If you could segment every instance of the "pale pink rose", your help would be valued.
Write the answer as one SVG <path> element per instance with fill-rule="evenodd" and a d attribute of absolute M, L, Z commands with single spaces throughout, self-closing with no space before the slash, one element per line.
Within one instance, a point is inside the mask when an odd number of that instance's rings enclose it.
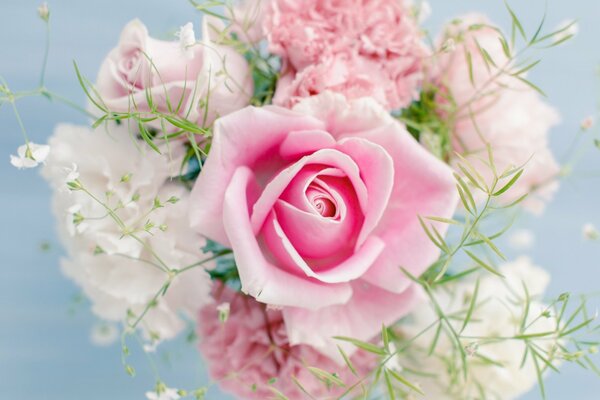
<path fill-rule="evenodd" d="M 265 15 L 264 30 L 268 37 L 270 51 L 284 58 L 285 74 L 301 74 L 305 68 L 323 63 L 330 63 L 342 54 L 355 66 L 345 66 L 346 73 L 358 73 L 358 77 L 350 76 L 344 79 L 351 87 L 358 81 L 367 80 L 370 87 L 379 91 L 385 87 L 385 99 L 377 93 L 371 94 L 388 110 L 401 108 L 408 105 L 418 94 L 418 87 L 421 81 L 423 60 L 428 53 L 421 41 L 419 28 L 407 7 L 399 0 L 371 0 L 360 2 L 350 0 L 332 1 L 308 0 L 298 1 L 272 0 Z M 278 95 L 279 104 L 285 104 L 290 101 Z M 340 92 L 348 94 L 342 85 Z M 307 85 L 297 81 L 296 86 Z M 295 96 L 300 94 L 291 92 Z"/>
<path fill-rule="evenodd" d="M 400 267 L 418 276 L 439 256 L 438 248 L 427 238 L 419 223 L 417 215 L 451 217 L 458 201 L 451 169 L 421 147 L 399 123 L 370 98 L 348 101 L 342 95 L 326 92 L 304 100 L 292 111 L 273 106 L 244 109 L 216 121 L 211 151 L 192 192 L 191 221 L 197 231 L 233 249 L 244 292 L 264 303 L 284 307 L 283 312 L 291 344 L 308 343 L 334 357 L 339 356 L 330 338 L 337 335 L 369 340 L 385 324 L 393 323 L 405 314 L 420 297 Z M 443 235 L 445 227 L 441 225 L 437 227 Z"/>
<path fill-rule="evenodd" d="M 505 73 L 499 75 L 499 68 L 511 68 L 511 63 L 504 53 L 500 40 L 500 35 L 484 16 L 469 15 L 449 25 L 441 42 L 450 38 L 458 40 L 455 52 L 440 54 L 435 79 L 445 90 L 457 109 L 452 135 L 453 150 L 466 157 L 490 183 L 494 173 L 482 160 L 488 161 L 486 144 L 490 144 L 493 152 L 496 169 L 501 173 L 511 167 L 524 166 L 524 173 L 514 186 L 500 197 L 500 203 L 509 204 L 525 194 L 531 193 L 522 204 L 529 211 L 538 214 L 543 211 L 545 203 L 552 198 L 558 187 L 557 179 L 560 169 L 550 150 L 548 136 L 550 129 L 559 122 L 559 115 L 554 109 L 542 101 L 535 91 L 523 83 Z M 486 64 L 475 41 L 491 55 L 498 68 Z M 465 55 L 471 53 L 473 84 L 470 79 L 469 65 Z M 448 105 L 445 95 L 440 97 L 442 105 Z"/>
<path fill-rule="evenodd" d="M 292 377 L 296 378 L 307 392 L 316 399 L 333 399 L 339 397 L 348 388 L 359 380 L 346 365 L 340 365 L 306 345 L 291 345 L 287 335 L 282 312 L 267 308 L 250 297 L 225 289 L 215 299 L 215 304 L 204 307 L 200 312 L 198 334 L 200 341 L 200 351 L 206 360 L 211 378 L 218 381 L 222 389 L 246 400 L 261 400 L 275 398 L 274 392 L 269 387 L 275 388 L 291 400 L 300 400 L 308 398 L 293 381 Z M 375 357 L 363 351 L 359 351 L 352 357 L 351 362 L 359 377 L 366 376 L 375 365 Z M 333 385 L 329 388 L 309 371 L 307 367 L 316 367 L 330 373 L 335 373 L 347 385 L 343 388 Z M 230 305 L 230 315 L 223 324 L 218 318 L 219 312 L 216 305 L 227 301 Z M 360 393 L 360 387 L 356 387 L 355 395 Z"/>
<path fill-rule="evenodd" d="M 186 48 L 182 48 L 182 41 L 162 41 L 150 37 L 146 28 L 140 20 L 134 20 L 127 24 L 121 34 L 118 46 L 111 51 L 101 66 L 97 80 L 96 87 L 102 103 L 112 112 L 149 112 L 151 108 L 148 97 L 159 112 L 178 115 L 201 125 L 208 125 L 217 117 L 247 106 L 253 91 L 252 77 L 245 59 L 233 49 L 213 43 L 210 32 L 222 26 L 219 22 L 205 18 L 203 29 L 203 39 L 201 43 L 191 44 L 192 29 L 187 29 Z M 161 127 L 160 121 L 154 121 L 151 125 L 157 128 Z"/>

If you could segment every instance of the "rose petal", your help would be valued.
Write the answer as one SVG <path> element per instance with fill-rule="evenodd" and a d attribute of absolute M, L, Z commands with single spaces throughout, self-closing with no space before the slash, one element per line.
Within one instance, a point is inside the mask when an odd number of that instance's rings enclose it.
<path fill-rule="evenodd" d="M 325 284 L 294 275 L 278 268 L 267 261 L 252 231 L 250 220 L 246 207 L 240 207 L 240 203 L 247 204 L 247 189 L 252 183 L 254 176 L 250 169 L 242 166 L 236 170 L 224 195 L 224 212 L 223 216 L 224 228 L 233 248 L 236 261 L 242 284 L 242 291 L 254 297 L 261 302 L 281 306 L 289 306 L 301 304 L 308 309 L 317 309 L 328 305 L 345 303 L 351 296 L 352 290 L 349 284 Z"/>
<path fill-rule="evenodd" d="M 219 119 L 215 123 L 214 134 L 211 151 L 211 155 L 207 160 L 192 192 L 190 215 L 192 226 L 195 230 L 224 245 L 228 245 L 229 241 L 225 232 L 223 222 L 223 198 L 227 187 L 236 169 L 241 166 L 247 166 L 252 167 L 259 158 L 278 154 L 280 145 L 286 137 L 289 131 L 294 131 L 316 129 L 323 129 L 323 123 L 311 117 L 274 107 L 267 107 L 259 108 L 249 107 Z"/>
<path fill-rule="evenodd" d="M 356 164 L 351 158 L 337 150 L 327 149 L 323 149 L 304 157 L 294 164 L 286 168 L 268 183 L 257 202 L 255 203 L 251 219 L 254 233 L 258 234 L 267 216 L 277 200 L 288 186 L 291 180 L 306 166 L 312 164 L 320 164 L 335 167 L 345 172 L 354 187 L 361 209 L 365 211 L 367 204 L 367 191 L 363 181 L 360 177 L 360 172 Z"/>
<path fill-rule="evenodd" d="M 377 225 L 383 215 L 392 192 L 394 181 L 394 163 L 392 159 L 384 148 L 376 144 L 357 138 L 349 138 L 341 140 L 338 144 L 337 148 L 352 158 L 359 165 L 360 172 L 368 192 L 368 208 L 365 214 L 365 220 L 356 244 L 356 246 L 360 246 L 365 241 L 367 237 Z"/>
<path fill-rule="evenodd" d="M 303 155 L 311 154 L 318 150 L 326 148 L 331 148 L 335 146 L 335 139 L 330 134 L 325 131 L 319 130 L 310 130 L 305 131 L 294 131 L 290 133 L 282 143 L 280 147 L 280 154 L 285 159 L 293 159 Z"/>
<path fill-rule="evenodd" d="M 362 133 L 360 136 L 385 148 L 394 160 L 394 187 L 384 215 L 374 232 L 387 243 L 386 250 L 363 278 L 368 281 L 385 289 L 398 292 L 404 290 L 408 279 L 399 267 L 404 267 L 417 277 L 439 257 L 439 250 L 428 237 L 420 226 L 418 216 L 433 216 L 451 218 L 457 206 L 458 198 L 451 169 L 417 143 L 400 124 L 392 122 L 390 125 Z M 443 236 L 449 225 L 441 223 L 433 223 Z"/>
<path fill-rule="evenodd" d="M 323 258 L 328 257 L 344 248 L 348 249 L 348 244 L 354 242 L 354 237 L 357 231 L 356 226 L 356 219 L 354 216 L 338 220 L 323 217 L 314 213 L 310 213 L 300 209 L 280 199 L 275 205 L 275 209 L 277 213 L 277 220 L 286 234 L 292 242 L 294 247 L 302 257 L 315 258 Z"/>
<path fill-rule="evenodd" d="M 348 255 L 346 259 L 341 261 L 335 260 L 334 263 L 335 267 L 321 271 L 317 268 L 313 268 L 307 262 L 297 251 L 290 241 L 288 237 L 275 217 L 275 213 L 271 213 L 264 226 L 263 232 L 266 240 L 274 254 L 286 269 L 297 275 L 301 271 L 308 277 L 326 283 L 333 283 L 348 282 L 356 279 L 364 274 L 381 253 L 385 245 L 377 236 L 370 236 L 364 244 L 354 252 L 350 251 L 346 253 Z M 333 256 L 343 255 L 343 252 L 337 251 Z"/>

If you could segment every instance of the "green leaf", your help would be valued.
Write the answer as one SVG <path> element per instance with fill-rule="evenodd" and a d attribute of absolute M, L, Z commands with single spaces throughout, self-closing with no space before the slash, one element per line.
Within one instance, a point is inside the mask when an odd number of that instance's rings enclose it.
<path fill-rule="evenodd" d="M 468 201 L 469 201 L 470 207 L 475 212 L 477 212 L 477 209 L 475 201 L 473 196 L 468 186 L 462 178 L 461 176 L 456 173 L 454 173 L 455 178 L 467 197 Z"/>
<path fill-rule="evenodd" d="M 476 306 L 477 299 L 480 285 L 480 281 L 481 280 L 477 279 L 472 297 L 469 306 L 468 310 L 460 330 L 459 329 L 459 333 L 462 333 L 469 323 Z"/>
<path fill-rule="evenodd" d="M 343 341 L 351 343 L 355 346 L 368 352 L 379 355 L 387 355 L 385 349 L 379 347 L 371 343 L 366 342 L 358 340 L 353 338 L 340 336 L 335 336 L 334 339 Z"/>
<path fill-rule="evenodd" d="M 383 369 L 384 374 L 384 378 L 389 396 L 390 400 L 394 400 L 396 399 L 395 392 L 393 385 L 390 378 L 389 373 L 387 368 Z"/>
<path fill-rule="evenodd" d="M 345 363 L 352 373 L 354 375 L 358 377 L 357 371 L 351 362 L 350 359 L 341 347 L 338 345 L 337 347 L 339 351 L 343 358 Z"/>
<path fill-rule="evenodd" d="M 420 388 L 403 377 L 393 370 L 391 369 L 386 369 L 392 377 L 393 377 L 401 383 L 406 386 L 418 393 L 422 395 L 426 395 L 425 394 Z"/>
<path fill-rule="evenodd" d="M 303 386 L 300 382 L 295 376 L 291 376 L 291 378 L 294 384 L 309 398 L 313 400 L 315 400 L 315 399 Z"/>
<path fill-rule="evenodd" d="M 92 97 L 88 89 L 88 83 L 81 73 L 76 62 L 74 60 L 73 63 L 77 77 L 78 80 L 80 85 L 84 91 L 84 92 L 88 98 L 98 109 L 103 111 L 106 113 L 109 111 L 104 106 L 99 104 L 96 99 Z"/>
<path fill-rule="evenodd" d="M 491 239 L 486 236 L 482 234 L 477 234 L 476 236 L 481 239 L 481 241 L 487 245 L 495 254 L 503 260 L 506 261 L 506 257 L 500 250 L 492 241 Z"/>
<path fill-rule="evenodd" d="M 501 43 L 502 48 L 505 56 L 510 59 L 511 57 L 512 59 L 510 48 L 505 38 L 504 37 L 500 37 L 499 39 Z"/>
<path fill-rule="evenodd" d="M 473 260 L 479 265 L 488 271 L 500 277 L 504 277 L 502 274 L 493 267 L 486 263 L 476 256 L 471 252 L 465 249 L 464 252 Z"/>
<path fill-rule="evenodd" d="M 271 386 L 267 386 L 268 391 L 269 390 L 275 395 L 276 399 L 281 400 L 290 400 L 284 394 L 275 388 Z"/>
<path fill-rule="evenodd" d="M 546 93 L 540 88 L 536 85 L 530 81 L 524 78 L 520 77 L 515 77 L 536 91 L 540 94 L 545 97 L 547 97 Z"/>
<path fill-rule="evenodd" d="M 540 60 L 538 60 L 526 66 L 511 74 L 513 76 L 518 76 L 530 70 L 536 66 L 542 61 Z"/>
<path fill-rule="evenodd" d="M 143 126 L 142 122 L 138 122 L 138 126 L 140 133 L 140 134 L 146 143 L 155 151 L 159 154 L 161 154 L 160 150 L 159 149 L 153 141 L 148 131 L 144 125 Z"/>
<path fill-rule="evenodd" d="M 389 342 L 390 344 L 389 333 L 387 328 L 384 323 L 383 325 L 382 323 L 381 335 L 382 337 L 382 341 L 385 349 L 388 353 L 390 351 Z"/>
<path fill-rule="evenodd" d="M 331 383 L 337 386 L 342 387 L 346 386 L 344 382 L 338 377 L 333 374 L 316 367 L 306 367 L 314 376 L 323 381 L 327 383 Z"/>
<path fill-rule="evenodd" d="M 435 246 L 439 248 L 443 251 L 447 253 L 447 247 L 444 241 L 442 240 L 441 242 L 436 239 L 421 217 L 422 216 L 418 216 L 418 219 L 420 224 L 422 228 L 425 232 L 428 237 Z"/>
<path fill-rule="evenodd" d="M 442 217 L 429 216 L 424 218 L 426 218 L 426 219 L 443 223 L 454 225 L 462 225 L 460 222 L 453 219 L 442 218 Z"/>
<path fill-rule="evenodd" d="M 525 32 L 521 23 L 512 9 L 509 4 L 505 1 L 505 5 L 511 17 L 513 26 L 516 27 L 519 32 L 525 41 L 527 41 L 526 33 Z"/>
<path fill-rule="evenodd" d="M 545 9 L 543 17 L 534 35 L 531 40 L 530 39 L 529 45 L 531 45 L 535 44 L 542 30 L 545 23 L 546 18 L 547 14 Z"/>
<path fill-rule="evenodd" d="M 472 86 L 475 86 L 474 76 L 473 67 L 472 57 L 471 53 L 467 51 L 465 54 L 466 59 L 468 67 L 469 79 Z"/>
<path fill-rule="evenodd" d="M 468 269 L 459 273 L 445 277 L 436 282 L 437 285 L 441 285 L 446 284 L 453 281 L 461 279 L 475 272 L 480 270 L 479 266 L 474 268 Z"/>
<path fill-rule="evenodd" d="M 524 171 L 522 168 L 518 173 L 511 178 L 511 180 L 500 189 L 492 194 L 492 196 L 496 197 L 501 195 L 510 189 L 522 175 Z"/>

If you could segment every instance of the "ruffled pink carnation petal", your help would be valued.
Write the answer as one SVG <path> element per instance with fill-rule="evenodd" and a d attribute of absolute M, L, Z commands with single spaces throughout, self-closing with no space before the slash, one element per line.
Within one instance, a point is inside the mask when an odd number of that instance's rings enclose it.
<path fill-rule="evenodd" d="M 281 56 L 284 62 L 284 74 L 278 85 L 274 100 L 275 104 L 291 107 L 302 98 L 314 95 L 328 90 L 341 93 L 351 99 L 368 96 L 374 98 L 388 110 L 401 108 L 408 105 L 418 94 L 418 87 L 422 79 L 423 60 L 428 53 L 421 41 L 421 34 L 416 22 L 403 2 L 395 0 L 375 0 L 356 2 L 350 0 L 334 1 L 309 0 L 299 1 L 274 0 L 269 3 L 264 20 L 264 30 L 268 37 L 270 51 Z"/>
<path fill-rule="evenodd" d="M 273 398 L 275 394 L 268 387 L 273 387 L 291 400 L 299 400 L 307 397 L 292 380 L 294 376 L 306 391 L 316 399 L 335 398 L 339 396 L 359 379 L 344 365 L 338 364 L 307 345 L 293 345 L 288 338 L 282 312 L 275 310 L 267 310 L 265 306 L 246 296 L 225 289 L 215 297 L 215 304 L 205 307 L 200 311 L 198 333 L 200 340 L 200 350 L 206 361 L 211 377 L 219 382 L 222 389 L 246 400 L 261 400 Z M 376 359 L 362 350 L 354 355 L 351 361 L 359 376 L 364 376 L 374 367 Z M 346 389 L 333 385 L 329 388 L 309 371 L 307 367 L 315 367 L 337 375 L 346 385 Z M 220 323 L 218 316 L 217 305 L 224 302 L 230 303 L 230 314 L 226 322 Z"/>

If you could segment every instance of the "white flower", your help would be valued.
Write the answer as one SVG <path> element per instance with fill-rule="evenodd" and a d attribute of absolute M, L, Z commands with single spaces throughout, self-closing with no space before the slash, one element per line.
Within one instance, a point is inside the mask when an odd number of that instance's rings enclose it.
<path fill-rule="evenodd" d="M 190 22 L 180 27 L 180 29 L 176 35 L 179 39 L 180 47 L 181 52 L 190 60 L 194 58 L 195 54 L 192 47 L 196 44 L 195 32 L 194 31 L 193 24 Z"/>
<path fill-rule="evenodd" d="M 520 250 L 525 250 L 529 249 L 534 245 L 535 241 L 535 236 L 532 231 L 525 229 L 520 229 L 513 232 L 510 236 L 508 240 L 510 245 L 513 249 Z"/>
<path fill-rule="evenodd" d="M 13 166 L 19 169 L 28 168 L 33 168 L 37 166 L 41 163 L 44 163 L 50 151 L 50 146 L 46 145 L 41 145 L 30 142 L 29 143 L 19 146 L 17 150 L 17 156 L 13 155 L 10 156 L 10 161 Z"/>
<path fill-rule="evenodd" d="M 590 223 L 586 223 L 582 228 L 582 232 L 584 239 L 589 240 L 596 240 L 600 237 L 600 233 L 594 225 Z"/>
<path fill-rule="evenodd" d="M 149 400 L 177 400 L 181 398 L 179 394 L 177 389 L 172 388 L 162 387 L 161 390 L 154 391 L 150 392 L 146 392 L 146 398 Z"/>
<path fill-rule="evenodd" d="M 489 341 L 464 338 L 461 343 L 467 353 L 468 373 L 466 380 L 462 378 L 462 374 L 453 375 L 445 363 L 453 362 L 452 354 L 456 354 L 450 338 L 443 332 L 439 338 L 433 355 L 428 356 L 428 350 L 436 331 L 435 327 L 416 339 L 398 362 L 417 370 L 436 374 L 436 378 L 420 377 L 413 379 L 422 387 L 428 398 L 439 400 L 480 398 L 479 385 L 485 390 L 486 396 L 497 400 L 515 399 L 533 387 L 537 380 L 535 365 L 530 357 L 521 367 L 525 344 L 520 340 Z M 527 286 L 531 301 L 527 323 L 531 326 L 526 330 L 528 334 L 553 331 L 555 327 L 555 320 L 541 316 L 546 307 L 539 300 L 549 282 L 549 274 L 542 269 L 533 265 L 529 259 L 524 257 L 500 266 L 504 279 L 488 274 L 481 276 L 476 305 L 469 322 L 461 335 L 465 337 L 510 337 L 519 333 L 521 319 L 524 313 L 526 295 L 523 286 Z M 474 294 L 474 281 L 460 281 L 433 293 L 446 314 L 465 315 Z M 407 322 L 402 333 L 408 338 L 414 337 L 439 318 L 429 304 L 414 311 L 411 322 Z M 545 338 L 539 341 L 531 340 L 539 350 L 550 351 L 555 343 Z M 452 322 L 458 332 L 462 326 L 462 319 Z M 502 365 L 480 362 L 480 357 L 491 360 Z"/>
<path fill-rule="evenodd" d="M 91 330 L 90 335 L 90 339 L 93 345 L 105 347 L 112 345 L 119 337 L 119 331 L 115 324 L 111 323 L 103 322 L 99 322 L 94 325 Z"/>
<path fill-rule="evenodd" d="M 50 140 L 53 150 L 48 158 L 42 173 L 54 189 L 53 208 L 57 217 L 59 234 L 68 256 L 61 262 L 63 272 L 79 284 L 91 301 L 93 312 L 105 321 L 126 322 L 128 310 L 138 317 L 169 277 L 161 263 L 175 270 L 205 259 L 201 249 L 205 240 L 189 228 L 187 213 L 189 193 L 187 189 L 171 181 L 170 177 L 178 173 L 182 157 L 183 144 L 171 143 L 170 149 L 163 148 L 163 155 L 158 154 L 141 141 L 136 143 L 126 126 L 109 126 L 108 132 L 69 125 L 59 125 Z M 180 311 L 194 318 L 198 308 L 210 301 L 210 278 L 202 266 L 189 270 L 174 278 L 165 296 L 159 298 L 158 303 L 148 311 L 141 325 L 146 338 L 170 339 L 185 327 Z M 77 165 L 78 181 L 97 198 L 113 209 L 118 217 L 127 227 L 141 230 L 136 233 L 142 244 L 126 234 L 108 214 L 106 209 L 82 190 L 64 191 L 66 168 L 73 172 L 73 162 Z M 155 198 L 164 206 L 153 211 Z M 149 233 L 144 230 L 149 220 L 154 226 Z M 173 205 L 166 200 L 174 196 L 180 200 Z M 160 257 L 160 262 L 153 256 L 152 251 Z"/>

